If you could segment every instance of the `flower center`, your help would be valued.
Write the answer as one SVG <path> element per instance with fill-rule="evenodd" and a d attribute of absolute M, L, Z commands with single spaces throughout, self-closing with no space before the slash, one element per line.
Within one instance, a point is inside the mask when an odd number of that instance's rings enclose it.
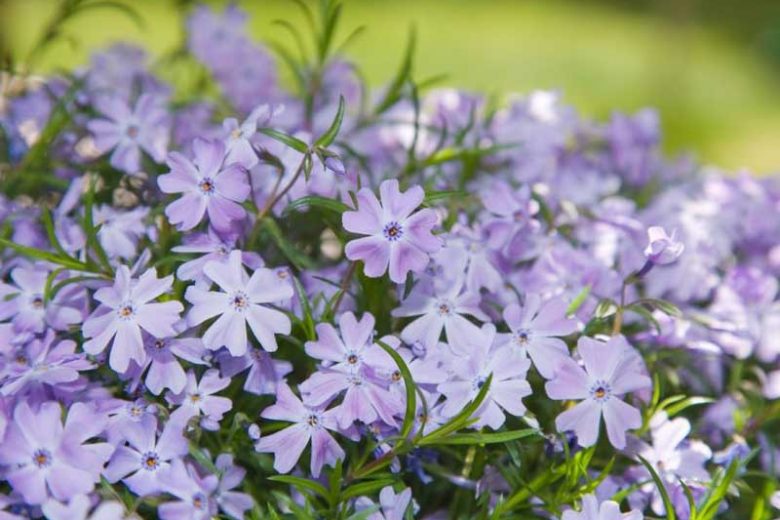
<path fill-rule="evenodd" d="M 126 132 L 127 137 L 131 139 L 136 139 L 140 131 L 140 129 L 138 125 L 137 125 L 132 124 L 127 127 Z"/>
<path fill-rule="evenodd" d="M 201 192 L 205 195 L 212 195 L 215 190 L 215 185 L 214 181 L 210 178 L 206 177 L 200 181 L 198 185 Z"/>
<path fill-rule="evenodd" d="M 39 449 L 34 452 L 33 457 L 33 461 L 36 466 L 40 468 L 46 467 L 52 464 L 52 460 L 51 453 L 45 449 Z"/>
<path fill-rule="evenodd" d="M 312 413 L 307 417 L 306 422 L 310 427 L 317 427 L 319 424 L 319 418 L 317 414 Z"/>
<path fill-rule="evenodd" d="M 529 342 L 530 336 L 530 331 L 526 329 L 521 329 L 516 332 L 514 337 L 516 343 L 520 346 L 525 346 Z"/>
<path fill-rule="evenodd" d="M 398 382 L 401 380 L 402 376 L 399 370 L 395 370 L 392 374 L 391 376 L 391 380 L 394 382 Z"/>
<path fill-rule="evenodd" d="M 28 364 L 28 360 L 27 356 L 23 353 L 20 353 L 15 356 L 15 362 L 19 365 L 26 365 Z"/>
<path fill-rule="evenodd" d="M 391 242 L 399 240 L 403 235 L 403 229 L 398 222 L 392 221 L 385 226 L 383 232 L 386 239 Z"/>
<path fill-rule="evenodd" d="M 486 381 L 486 378 L 482 376 L 478 376 L 480 377 L 475 378 L 473 382 L 473 388 L 476 390 L 480 390 L 484 385 Z"/>
<path fill-rule="evenodd" d="M 142 464 L 144 469 L 148 471 L 155 471 L 159 466 L 159 456 L 154 452 L 147 452 L 142 456 L 143 462 Z"/>
<path fill-rule="evenodd" d="M 190 396 L 190 401 L 193 403 L 197 403 L 201 400 L 201 396 L 199 393 L 195 393 Z"/>
<path fill-rule="evenodd" d="M 125 302 L 118 308 L 117 313 L 119 318 L 123 320 L 130 320 L 133 316 L 135 314 L 135 310 L 132 302 Z"/>
<path fill-rule="evenodd" d="M 601 380 L 597 380 L 590 388 L 590 393 L 593 399 L 600 403 L 605 402 L 611 397 L 612 390 L 611 389 L 611 385 L 605 381 Z"/>
<path fill-rule="evenodd" d="M 232 131 L 231 130 L 230 137 L 234 140 L 236 140 L 242 137 L 242 132 L 240 128 L 237 128 Z"/>
<path fill-rule="evenodd" d="M 359 358 L 356 353 L 352 353 L 347 356 L 347 363 L 351 365 L 355 365 L 359 362 Z"/>
<path fill-rule="evenodd" d="M 247 295 L 243 292 L 239 291 L 233 295 L 231 300 L 231 304 L 234 309 L 239 312 L 243 312 L 249 305 L 249 301 Z"/>
<path fill-rule="evenodd" d="M 452 307 L 450 303 L 446 301 L 444 301 L 439 303 L 438 309 L 438 313 L 442 316 L 448 316 L 452 314 Z"/>
<path fill-rule="evenodd" d="M 36 295 L 31 298 L 30 303 L 32 307 L 36 309 L 40 309 L 44 307 L 44 301 L 41 295 Z"/>
<path fill-rule="evenodd" d="M 143 411 L 141 407 L 137 405 L 132 405 L 129 410 L 129 415 L 132 417 L 140 417 Z"/>
<path fill-rule="evenodd" d="M 195 508 L 199 510 L 204 510 L 207 503 L 206 497 L 201 493 L 199 493 L 193 496 L 192 503 Z"/>
<path fill-rule="evenodd" d="M 156 339 L 153 344 L 156 349 L 158 350 L 162 350 L 166 348 L 166 341 L 163 339 Z"/>

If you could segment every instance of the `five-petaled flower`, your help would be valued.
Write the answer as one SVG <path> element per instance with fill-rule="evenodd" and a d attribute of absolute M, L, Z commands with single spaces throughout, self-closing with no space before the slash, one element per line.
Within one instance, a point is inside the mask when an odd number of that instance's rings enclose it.
<path fill-rule="evenodd" d="M 417 185 L 401 193 L 397 179 L 383 181 L 380 187 L 380 202 L 371 190 L 364 188 L 357 193 L 358 210 L 345 212 L 342 216 L 343 227 L 351 233 L 368 236 L 350 241 L 346 246 L 345 253 L 348 259 L 354 261 L 360 260 L 364 262 L 364 273 L 369 277 L 379 277 L 389 270 L 391 281 L 398 283 L 404 283 L 408 272 L 420 272 L 424 270 L 432 253 L 436 252 L 441 246 L 441 241 L 430 232 L 438 223 L 438 217 L 432 209 L 426 208 L 415 212 L 424 199 L 424 190 Z"/>

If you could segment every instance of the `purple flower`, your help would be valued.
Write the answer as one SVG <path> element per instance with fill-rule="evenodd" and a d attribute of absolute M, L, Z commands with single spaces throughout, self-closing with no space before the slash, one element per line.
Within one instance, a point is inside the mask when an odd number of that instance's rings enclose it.
<path fill-rule="evenodd" d="M 68 504 L 62 503 L 50 498 L 41 508 L 46 519 L 51 520 L 121 520 L 125 518 L 125 508 L 120 502 L 104 500 L 97 505 L 91 515 L 89 513 L 93 505 L 91 499 L 86 495 L 77 495 L 72 498 Z"/>
<path fill-rule="evenodd" d="M 20 493 L 28 504 L 43 504 L 50 496 L 62 502 L 78 495 L 89 493 L 93 490 L 105 463 L 113 451 L 113 447 L 106 443 L 85 444 L 87 440 L 98 436 L 106 426 L 105 418 L 93 412 L 84 403 L 75 403 L 70 407 L 64 426 L 61 421 L 62 409 L 58 403 L 49 401 L 41 404 L 37 411 L 33 411 L 25 401 L 18 404 L 14 411 L 14 422 L 9 425 L 5 438 L 0 445 L 0 464 L 9 466 L 4 476 L 16 492 Z"/>
<path fill-rule="evenodd" d="M 94 355 L 104 351 L 113 338 L 113 344 L 108 362 L 114 371 L 121 373 L 126 371 L 131 359 L 140 365 L 144 364 L 146 357 L 141 333 L 142 329 L 157 338 L 164 338 L 177 334 L 173 326 L 179 319 L 179 313 L 184 309 L 179 301 L 153 302 L 151 301 L 170 290 L 173 282 L 173 275 L 158 280 L 155 268 L 148 270 L 137 280 L 131 278 L 129 269 L 122 265 L 117 270 L 114 286 L 99 289 L 95 294 L 95 299 L 101 303 L 85 322 L 82 329 L 84 336 L 89 339 L 83 344 L 84 352 Z"/>
<path fill-rule="evenodd" d="M 380 491 L 379 500 L 380 511 L 373 513 L 366 517 L 369 520 L 402 520 L 407 517 L 407 512 L 411 506 L 412 512 L 415 516 L 418 508 L 412 499 L 412 492 L 410 488 L 404 488 L 401 492 L 396 493 L 392 486 L 386 486 Z M 374 503 L 366 497 L 361 497 L 356 502 L 356 513 L 375 507 Z"/>
<path fill-rule="evenodd" d="M 318 340 L 306 343 L 306 354 L 324 361 L 322 370 L 316 372 L 299 386 L 308 403 L 314 406 L 324 405 L 337 395 L 346 390 L 342 403 L 336 408 L 338 421 L 342 429 L 349 428 L 356 420 L 368 424 L 380 419 L 388 425 L 395 426 L 394 416 L 403 410 L 403 402 L 388 389 L 391 382 L 387 375 L 397 367 L 392 359 L 373 339 L 374 316 L 366 312 L 359 322 L 350 311 L 339 316 L 340 335 L 332 325 L 325 323 L 316 325 Z M 382 341 L 392 347 L 397 347 L 397 339 L 383 336 Z"/>
<path fill-rule="evenodd" d="M 217 359 L 223 376 L 230 378 L 249 368 L 243 388 L 246 391 L 257 395 L 276 394 L 277 386 L 284 381 L 285 376 L 294 370 L 291 362 L 273 359 L 269 353 L 257 348 L 249 348 L 244 356 L 234 357 L 228 352 L 219 353 Z"/>
<path fill-rule="evenodd" d="M 312 445 L 310 466 L 312 475 L 317 479 L 324 465 L 335 466 L 336 462 L 344 458 L 345 454 L 343 450 L 327 430 L 337 431 L 338 426 L 335 409 L 325 411 L 322 407 L 310 406 L 302 402 L 286 384 L 279 384 L 277 391 L 277 403 L 263 410 L 260 417 L 273 420 L 288 421 L 294 424 L 280 431 L 261 438 L 254 447 L 257 451 L 274 453 L 274 469 L 281 473 L 287 473 L 292 470 L 310 441 Z"/>
<path fill-rule="evenodd" d="M 81 296 L 84 292 L 77 287 L 66 287 L 59 291 L 49 302 L 44 299 L 44 293 L 47 279 L 50 274 L 48 269 L 37 266 L 32 268 L 24 267 L 16 267 L 11 273 L 11 277 L 15 285 L 0 283 L 0 321 L 10 319 L 16 331 L 26 331 L 41 333 L 47 325 L 57 330 L 65 330 L 72 324 L 79 323 L 82 319 L 82 312 L 80 308 L 83 304 Z M 55 282 L 61 281 L 59 276 Z"/>
<path fill-rule="evenodd" d="M 598 439 L 601 420 L 603 415 L 610 443 L 619 450 L 626 446 L 625 434 L 627 430 L 640 427 L 642 422 L 639 410 L 623 402 L 618 396 L 650 387 L 651 383 L 649 378 L 635 369 L 631 348 L 622 337 L 613 337 L 604 342 L 587 337 L 580 337 L 577 349 L 584 362 L 584 370 L 571 358 L 563 358 L 555 370 L 552 380 L 546 383 L 545 388 L 549 398 L 557 400 L 582 400 L 578 404 L 560 414 L 556 419 L 556 427 L 559 432 L 574 431 L 581 446 L 586 447 L 594 445 Z"/>
<path fill-rule="evenodd" d="M 89 122 L 87 127 L 93 134 L 96 148 L 102 153 L 114 149 L 110 159 L 111 166 L 129 173 L 137 173 L 141 167 L 141 150 L 145 151 L 156 162 L 162 162 L 166 153 L 169 139 L 168 116 L 163 98 L 150 94 L 144 94 L 139 97 L 134 109 L 131 109 L 123 99 L 114 96 L 97 98 L 95 106 L 106 118 L 96 119 Z"/>
<path fill-rule="evenodd" d="M 207 233 L 198 234 L 194 233 L 186 236 L 182 244 L 172 248 L 172 252 L 183 253 L 203 253 L 198 258 L 182 263 L 176 271 L 177 278 L 184 280 L 194 280 L 199 283 L 204 280 L 208 284 L 208 280 L 203 273 L 203 267 L 210 261 L 222 261 L 226 263 L 230 253 L 236 248 L 236 240 L 231 237 L 223 237 L 210 227 Z M 243 264 L 252 269 L 256 269 L 264 265 L 262 258 L 257 253 L 244 251 L 242 255 Z"/>
<path fill-rule="evenodd" d="M 208 520 L 217 516 L 218 512 L 218 505 L 212 495 L 216 490 L 218 483 L 218 476 L 212 475 L 200 476 L 192 465 L 186 464 L 180 459 L 174 459 L 169 467 L 162 471 L 161 485 L 163 490 L 179 500 L 162 503 L 159 507 L 158 512 L 162 520 L 187 520 L 191 519 Z"/>
<path fill-rule="evenodd" d="M 485 324 L 480 331 L 481 339 L 479 343 L 473 345 L 467 358 L 452 358 L 449 367 L 451 374 L 449 381 L 439 384 L 437 389 L 447 398 L 441 411 L 443 415 L 452 417 L 461 411 L 470 401 L 474 400 L 489 377 L 493 376 L 483 403 L 473 415 L 477 420 L 471 427 L 478 428 L 487 426 L 495 430 L 501 427 L 505 421 L 505 411 L 515 416 L 522 416 L 527 409 L 520 399 L 531 394 L 531 388 L 525 378 L 530 365 L 528 359 L 510 345 L 495 346 L 496 329 L 492 324 Z"/>
<path fill-rule="evenodd" d="M 379 277 L 389 270 L 391 280 L 397 283 L 404 283 L 408 272 L 422 272 L 428 263 L 430 254 L 436 252 L 441 246 L 441 241 L 430 232 L 438 223 L 438 218 L 435 212 L 428 208 L 415 212 L 424 199 L 424 190 L 418 186 L 412 187 L 404 193 L 400 192 L 397 180 L 385 180 L 380 186 L 381 204 L 371 190 L 364 188 L 357 193 L 358 210 L 343 213 L 342 222 L 345 229 L 350 232 L 368 236 L 351 241 L 346 245 L 345 252 L 347 258 L 352 261 L 362 260 L 364 264 L 364 273 L 369 277 Z"/>
<path fill-rule="evenodd" d="M 207 352 L 200 338 L 180 338 L 176 339 L 164 338 L 155 338 L 147 335 L 145 339 L 146 363 L 140 366 L 137 375 L 138 379 L 145 371 L 146 375 L 144 381 L 146 387 L 153 395 L 159 395 L 164 389 L 168 388 L 174 393 L 179 393 L 184 389 L 187 382 L 187 377 L 178 359 L 178 357 L 196 365 L 208 365 L 204 358 Z"/>
<path fill-rule="evenodd" d="M 93 218 L 95 226 L 100 226 L 97 235 L 101 246 L 110 258 L 117 258 L 130 259 L 136 257 L 138 253 L 137 247 L 139 238 L 146 232 L 144 221 L 150 209 L 143 207 L 138 207 L 129 211 L 118 211 L 107 205 L 101 205 L 93 208 Z"/>
<path fill-rule="evenodd" d="M 193 371 L 188 372 L 186 386 L 182 392 L 177 394 L 168 394 L 167 399 L 171 404 L 180 405 L 171 415 L 171 420 L 185 421 L 195 416 L 203 416 L 204 426 L 208 429 L 218 429 L 218 424 L 224 414 L 232 408 L 232 400 L 214 394 L 226 388 L 231 383 L 229 378 L 220 378 L 218 370 L 211 369 L 206 371 L 198 382 Z"/>
<path fill-rule="evenodd" d="M 619 503 L 610 500 L 600 501 L 595 495 L 591 494 L 582 496 L 582 506 L 580 511 L 568 510 L 563 513 L 561 520 L 643 520 L 642 512 L 634 509 L 627 513 L 621 513 Z"/>
<path fill-rule="evenodd" d="M 157 493 L 163 490 L 164 470 L 170 467 L 170 462 L 183 456 L 188 452 L 188 442 L 182 435 L 183 423 L 169 419 L 159 437 L 157 433 L 157 420 L 153 417 L 146 417 L 141 422 L 128 424 L 122 433 L 127 444 L 118 447 L 103 474 L 109 482 L 114 483 L 122 480 L 133 493 L 143 496 Z"/>
<path fill-rule="evenodd" d="M 546 378 L 551 378 L 557 365 L 560 360 L 569 356 L 569 350 L 565 343 L 555 336 L 566 336 L 578 330 L 576 320 L 567 317 L 566 312 L 568 305 L 562 298 L 553 298 L 543 303 L 541 297 L 536 294 L 527 294 L 523 306 L 514 303 L 505 308 L 503 315 L 504 320 L 511 330 L 508 342 L 528 354 L 540 374 Z"/>
<path fill-rule="evenodd" d="M 218 230 L 226 231 L 230 229 L 233 222 L 243 219 L 247 213 L 240 204 L 246 200 L 250 193 L 246 169 L 238 163 L 227 164 L 225 160 L 226 152 L 225 146 L 221 141 L 198 139 L 193 142 L 194 163 L 178 152 L 173 152 L 169 155 L 167 163 L 171 171 L 158 177 L 158 183 L 163 193 L 183 193 L 182 197 L 167 206 L 165 212 L 171 223 L 185 231 L 194 228 L 207 213 L 211 224 Z"/>
<path fill-rule="evenodd" d="M 695 495 L 704 494 L 710 476 L 705 467 L 706 462 L 712 458 L 712 450 L 701 441 L 687 441 L 691 429 L 690 422 L 684 418 L 669 420 L 666 414 L 662 412 L 650 420 L 652 444 L 637 440 L 631 446 L 630 452 L 645 459 L 661 478 L 678 511 L 687 515 L 688 504 L 686 494 L 679 481 L 684 482 Z M 652 508 L 655 513 L 661 515 L 665 509 L 661 494 L 653 482 L 640 488 L 644 492 L 649 494 Z M 638 466 L 632 475 L 640 482 L 650 478 L 649 472 L 642 466 Z"/>
<path fill-rule="evenodd" d="M 667 235 L 666 231 L 660 226 L 653 226 L 647 229 L 648 243 L 644 253 L 649 262 L 655 265 L 666 265 L 675 262 L 684 251 L 684 244 L 676 239 L 676 230 L 673 230 L 672 235 Z"/>
<path fill-rule="evenodd" d="M 274 334 L 289 334 L 291 330 L 290 320 L 285 314 L 266 305 L 291 298 L 294 292 L 289 281 L 281 280 L 271 269 L 259 268 L 249 278 L 242 266 L 242 258 L 241 251 L 231 251 L 227 264 L 214 261 L 206 264 L 203 269 L 205 274 L 223 290 L 221 291 L 207 291 L 192 285 L 186 290 L 185 297 L 193 305 L 187 317 L 189 326 L 196 326 L 213 317 L 219 315 L 218 319 L 210 326 L 203 336 L 204 346 L 215 351 L 224 346 L 234 357 L 246 354 L 248 344 L 246 328 L 248 324 L 259 343 L 267 351 L 276 351 L 278 347 Z"/>
<path fill-rule="evenodd" d="M 457 354 L 466 354 L 472 346 L 480 342 L 479 328 L 464 316 L 472 316 L 482 321 L 489 321 L 489 317 L 479 308 L 481 298 L 479 293 L 463 290 L 463 277 L 458 280 L 449 280 L 444 283 L 418 283 L 400 306 L 392 311 L 392 315 L 397 317 L 420 316 L 402 329 L 401 338 L 405 343 L 412 344 L 419 341 L 427 351 L 433 348 L 439 343 L 442 331 L 446 332 L 447 341 Z"/>
<path fill-rule="evenodd" d="M 257 131 L 258 126 L 267 124 L 273 116 L 276 108 L 264 103 L 254 109 L 243 123 L 239 124 L 236 118 L 226 118 L 223 123 L 223 130 L 226 135 L 226 164 L 237 163 L 247 169 L 251 169 L 260 161 L 252 145 L 251 139 Z"/>
<path fill-rule="evenodd" d="M 71 340 L 55 341 L 56 335 L 50 330 L 41 338 L 36 338 L 15 351 L 13 364 L 9 363 L 5 370 L 0 371 L 1 376 L 0 395 L 12 395 L 28 392 L 43 385 L 55 387 L 72 383 L 78 380 L 80 371 L 90 370 L 95 367 L 81 354 L 75 354 L 76 343 Z"/>

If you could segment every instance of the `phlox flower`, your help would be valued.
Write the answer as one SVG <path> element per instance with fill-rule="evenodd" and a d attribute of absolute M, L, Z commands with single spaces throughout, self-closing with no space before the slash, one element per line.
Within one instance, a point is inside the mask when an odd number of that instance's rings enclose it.
<path fill-rule="evenodd" d="M 208 284 L 208 279 L 203 273 L 203 267 L 210 261 L 227 261 L 231 252 L 236 249 L 236 241 L 232 234 L 220 234 L 211 228 L 207 232 L 202 234 L 194 233 L 187 235 L 184 239 L 182 244 L 172 248 L 172 252 L 183 253 L 201 253 L 199 257 L 182 263 L 176 271 L 177 278 L 184 280 L 194 280 L 198 283 L 204 281 Z M 243 264 L 252 269 L 262 267 L 264 263 L 261 257 L 257 253 L 242 251 Z"/>
<path fill-rule="evenodd" d="M 350 311 L 339 316 L 339 331 L 327 323 L 318 324 L 316 328 L 318 340 L 305 343 L 307 355 L 323 360 L 323 368 L 313 374 L 299 386 L 309 403 L 315 406 L 323 405 L 346 390 L 342 403 L 336 409 L 337 419 L 342 429 L 349 428 L 356 420 L 368 425 L 379 419 L 391 426 L 397 425 L 394 416 L 403 410 L 403 402 L 387 388 L 390 382 L 385 375 L 396 367 L 394 361 L 373 339 L 375 319 L 368 312 L 358 321 Z M 394 348 L 398 346 L 397 338 L 384 337 L 380 340 Z"/>
<path fill-rule="evenodd" d="M 139 368 L 134 375 L 136 379 L 145 374 L 144 385 L 153 395 L 158 395 L 166 388 L 175 393 L 182 392 L 187 382 L 187 377 L 179 359 L 198 365 L 208 365 L 204 358 L 207 352 L 200 338 L 155 338 L 147 334 L 145 340 L 146 362 L 141 365 L 134 365 Z"/>
<path fill-rule="evenodd" d="M 149 208 L 140 206 L 128 211 L 119 211 L 108 205 L 98 205 L 93 208 L 93 219 L 95 226 L 100 226 L 96 236 L 101 246 L 110 258 L 132 259 L 138 255 L 138 241 L 146 231 L 144 220 L 148 214 Z"/>
<path fill-rule="evenodd" d="M 158 339 L 176 335 L 174 327 L 184 306 L 179 301 L 154 302 L 152 301 L 172 288 L 173 276 L 169 276 L 159 279 L 154 268 L 148 270 L 137 279 L 133 279 L 128 268 L 122 264 L 116 271 L 116 278 L 113 286 L 96 290 L 94 297 L 101 304 L 84 323 L 82 331 L 87 340 L 83 345 L 84 352 L 94 355 L 104 351 L 113 338 L 113 343 L 108 363 L 114 371 L 121 373 L 126 371 L 131 359 L 141 366 L 146 358 L 141 331 L 142 329 Z"/>
<path fill-rule="evenodd" d="M 73 340 L 56 341 L 56 337 L 52 330 L 48 330 L 44 336 L 27 342 L 23 347 L 18 347 L 13 354 L 13 361 L 0 371 L 0 379 L 2 383 L 0 387 L 0 395 L 14 395 L 32 391 L 39 389 L 43 386 L 56 387 L 74 382 L 79 379 L 80 372 L 94 368 L 93 364 L 88 361 L 83 354 L 75 354 L 76 344 Z M 4 354 L 1 348 L 0 354 Z"/>
<path fill-rule="evenodd" d="M 133 493 L 142 496 L 154 494 L 163 490 L 165 470 L 170 467 L 171 461 L 184 456 L 188 451 L 188 443 L 182 434 L 184 424 L 178 421 L 169 420 L 161 433 L 157 435 L 157 419 L 150 416 L 140 422 L 128 424 L 122 432 L 126 443 L 116 449 L 104 472 L 106 479 L 112 483 L 122 480 Z"/>
<path fill-rule="evenodd" d="M 650 420 L 652 444 L 637 439 L 629 446 L 631 454 L 641 456 L 651 465 L 663 482 L 678 512 L 688 514 L 688 500 L 680 481 L 684 482 L 695 496 L 702 496 L 711 478 L 704 465 L 712 458 L 712 450 L 701 441 L 687 439 L 692 429 L 690 423 L 687 419 L 680 417 L 669 420 L 665 412 L 660 412 Z M 665 510 L 661 493 L 653 483 L 639 488 L 649 495 L 650 504 L 654 512 L 659 515 L 664 514 Z M 644 466 L 637 466 L 632 473 L 639 481 L 651 478 Z"/>
<path fill-rule="evenodd" d="M 276 394 L 277 386 L 284 381 L 285 376 L 294 370 L 291 362 L 273 359 L 269 353 L 261 349 L 249 348 L 244 355 L 235 357 L 224 351 L 218 354 L 217 359 L 222 375 L 229 378 L 249 369 L 243 388 L 246 391 L 257 395 Z"/>
<path fill-rule="evenodd" d="M 489 321 L 489 317 L 479 308 L 481 298 L 479 293 L 463 290 L 463 276 L 456 280 L 449 280 L 438 283 L 418 283 L 399 307 L 392 311 L 392 315 L 398 317 L 420 316 L 404 327 L 401 333 L 401 339 L 408 344 L 420 341 L 426 350 L 434 348 L 439 342 L 443 330 L 446 334 L 447 341 L 457 354 L 467 354 L 471 346 L 479 342 L 479 327 L 464 316 L 472 316 L 482 321 Z"/>
<path fill-rule="evenodd" d="M 206 264 L 203 269 L 205 274 L 220 287 L 221 291 L 208 291 L 195 286 L 189 286 L 184 297 L 193 305 L 187 317 L 189 326 L 196 326 L 213 317 L 219 315 L 218 319 L 210 326 L 203 336 L 204 345 L 209 349 L 217 350 L 225 346 L 233 356 L 243 356 L 247 351 L 248 342 L 246 328 L 248 324 L 257 340 L 266 351 L 272 352 L 277 350 L 278 346 L 274 334 L 289 334 L 291 329 L 290 320 L 285 314 L 267 305 L 291 298 L 294 292 L 289 280 L 282 280 L 271 269 L 259 268 L 249 278 L 242 265 L 242 253 L 236 250 L 231 252 L 227 263 L 213 261 Z"/>
<path fill-rule="evenodd" d="M 625 434 L 627 430 L 640 427 L 642 422 L 639 410 L 621 400 L 618 396 L 651 387 L 651 380 L 637 370 L 632 356 L 633 350 L 622 337 L 612 337 L 606 342 L 582 336 L 578 341 L 577 350 L 584 363 L 584 369 L 571 358 L 563 358 L 555 370 L 552 379 L 546 383 L 545 388 L 549 398 L 557 400 L 582 400 L 577 404 L 556 417 L 556 427 L 559 432 L 574 431 L 581 446 L 586 447 L 594 445 L 598 439 L 601 420 L 603 415 L 610 443 L 619 450 L 626 446 Z"/>
<path fill-rule="evenodd" d="M 141 168 L 141 150 L 145 151 L 155 162 L 163 162 L 169 141 L 168 115 L 164 98 L 151 94 L 142 94 L 132 109 L 125 100 L 117 96 L 100 96 L 95 102 L 95 107 L 105 118 L 94 119 L 86 125 L 93 135 L 95 147 L 102 153 L 113 150 L 110 160 L 111 165 L 127 173 L 137 173 Z"/>
<path fill-rule="evenodd" d="M 285 383 L 277 386 L 277 402 L 263 411 L 260 416 L 266 419 L 293 422 L 291 426 L 270 435 L 260 438 L 255 447 L 257 451 L 274 453 L 274 469 L 281 473 L 288 473 L 296 464 L 307 445 L 311 442 L 311 455 L 310 467 L 313 478 L 319 477 L 323 465 L 333 466 L 340 460 L 344 458 L 345 452 L 327 430 L 338 431 L 338 424 L 336 418 L 337 409 L 324 410 L 322 406 L 310 406 L 298 398 Z"/>
<path fill-rule="evenodd" d="M 495 327 L 491 324 L 485 324 L 480 331 L 480 340 L 471 347 L 469 355 L 459 358 L 453 358 L 448 366 L 451 373 L 449 380 L 438 385 L 438 391 L 447 397 L 440 413 L 446 416 L 453 416 L 460 412 L 468 403 L 476 398 L 488 378 L 492 376 L 491 383 L 484 400 L 474 414 L 477 420 L 471 427 L 476 428 L 487 426 L 494 430 L 499 428 L 505 423 L 505 412 L 515 416 L 521 416 L 527 411 L 521 399 L 531 394 L 531 388 L 525 378 L 530 365 L 528 359 L 510 345 L 497 346 Z"/>
<path fill-rule="evenodd" d="M 177 152 L 173 152 L 169 155 L 167 163 L 171 171 L 158 177 L 159 188 L 165 193 L 182 193 L 182 197 L 167 206 L 165 212 L 170 222 L 183 231 L 192 229 L 202 221 L 204 215 L 208 214 L 210 223 L 218 230 L 229 231 L 233 222 L 244 219 L 246 212 L 240 204 L 248 198 L 250 191 L 246 169 L 238 163 L 227 163 L 225 145 L 221 141 L 196 138 L 193 144 L 194 161 Z"/>
<path fill-rule="evenodd" d="M 370 514 L 365 518 L 368 520 L 402 520 L 407 517 L 407 511 L 411 508 L 412 512 L 416 515 L 418 507 L 414 502 L 412 496 L 412 492 L 410 488 L 405 488 L 400 492 L 396 493 L 392 486 L 386 486 L 380 491 L 379 498 L 379 511 Z M 370 499 L 366 497 L 360 497 L 356 502 L 356 512 L 364 511 L 375 506 L 375 503 Z"/>
<path fill-rule="evenodd" d="M 651 263 L 657 265 L 665 265 L 676 261 L 684 251 L 684 244 L 677 240 L 675 229 L 670 236 L 661 226 L 653 226 L 647 229 L 648 240 L 648 244 L 644 252 L 647 259 Z"/>
<path fill-rule="evenodd" d="M 4 476 L 16 492 L 22 495 L 28 504 L 42 504 L 52 497 L 60 501 L 66 501 L 78 495 L 89 493 L 93 490 L 105 463 L 113 452 L 113 447 L 106 443 L 85 443 L 101 434 L 106 423 L 105 417 L 95 413 L 82 403 L 74 403 L 69 410 L 63 426 L 61 418 L 62 410 L 58 403 L 51 401 L 42 403 L 36 412 L 24 401 L 17 405 L 3 441 L 0 445 L 0 465 L 8 466 Z"/>
<path fill-rule="evenodd" d="M 424 192 L 421 187 L 415 186 L 402 193 L 399 188 L 398 180 L 384 180 L 380 186 L 380 202 L 371 190 L 364 188 L 357 193 L 358 206 L 356 210 L 343 213 L 342 222 L 345 229 L 350 232 L 368 236 L 350 241 L 345 248 L 346 257 L 352 261 L 360 260 L 364 262 L 364 273 L 369 277 L 379 277 L 389 270 L 391 281 L 403 284 L 409 271 L 418 273 L 424 270 L 429 260 L 429 255 L 437 251 L 441 246 L 441 241 L 430 232 L 438 223 L 438 217 L 433 210 L 426 208 L 415 212 L 424 199 Z"/>
<path fill-rule="evenodd" d="M 93 503 L 88 496 L 83 494 L 74 496 L 67 504 L 50 498 L 41 508 L 44 515 L 47 520 L 123 520 L 125 517 L 125 508 L 120 502 L 107 500 L 103 500 L 92 510 Z"/>
<path fill-rule="evenodd" d="M 47 279 L 51 273 L 44 266 L 15 267 L 11 272 L 12 285 L 0 282 L 0 321 L 11 320 L 16 331 L 24 331 L 42 333 L 47 326 L 59 330 L 66 330 L 69 326 L 82 321 L 83 290 L 76 287 L 65 287 L 54 295 L 48 302 L 43 298 Z"/>
<path fill-rule="evenodd" d="M 236 118 L 228 118 L 223 121 L 222 127 L 225 134 L 226 156 L 226 163 L 237 163 L 247 169 L 251 169 L 260 161 L 252 145 L 251 140 L 260 125 L 266 125 L 278 109 L 267 104 L 263 104 L 255 108 L 241 125 Z"/>
<path fill-rule="evenodd" d="M 563 513 L 561 520 L 642 520 L 643 516 L 640 510 L 632 510 L 626 513 L 621 513 L 619 503 L 610 500 L 600 501 L 592 494 L 582 496 L 582 505 L 580 511 L 568 510 Z"/>
<path fill-rule="evenodd" d="M 569 351 L 564 341 L 557 337 L 570 335 L 577 330 L 577 324 L 575 320 L 567 317 L 566 312 L 568 305 L 563 298 L 553 298 L 543 302 L 540 296 L 536 294 L 527 294 L 523 306 L 516 303 L 511 304 L 504 309 L 503 316 L 504 320 L 511 330 L 511 334 L 507 338 L 507 343 L 519 348 L 530 357 L 540 374 L 546 378 L 551 378 L 559 362 L 569 356 Z"/>
<path fill-rule="evenodd" d="M 204 427 L 213 430 L 218 429 L 218 423 L 226 412 L 232 408 L 232 401 L 225 397 L 213 395 L 227 387 L 230 383 L 230 378 L 219 378 L 219 370 L 211 369 L 205 372 L 199 382 L 193 370 L 188 372 L 186 385 L 182 392 L 175 394 L 168 393 L 167 398 L 168 402 L 178 406 L 171 415 L 171 420 L 184 421 L 196 416 L 202 416 L 205 422 Z"/>

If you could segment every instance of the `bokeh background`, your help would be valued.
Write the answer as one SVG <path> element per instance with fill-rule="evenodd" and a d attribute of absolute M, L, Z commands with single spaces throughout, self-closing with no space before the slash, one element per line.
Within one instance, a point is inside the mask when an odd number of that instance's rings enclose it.
<path fill-rule="evenodd" d="M 612 110 L 633 111 L 650 105 L 660 110 L 665 132 L 664 147 L 671 153 L 692 152 L 701 160 L 732 170 L 744 168 L 762 174 L 780 171 L 780 0 L 346 0 L 340 36 L 363 24 L 367 28 L 345 53 L 360 65 L 370 85 L 382 85 L 397 69 L 410 26 L 416 26 L 418 37 L 416 78 L 445 73 L 445 84 L 497 95 L 543 88 L 557 89 L 586 116 L 607 117 Z M 98 9 L 85 13 L 66 27 L 68 38 L 57 43 L 37 62 L 36 71 L 44 72 L 84 64 L 93 50 L 117 40 L 143 43 L 154 55 L 174 48 L 182 39 L 182 21 L 177 0 L 119 0 L 133 6 L 143 17 L 142 27 L 115 8 Z M 18 60 L 26 55 L 56 9 L 59 0 L 0 0 L 0 50 L 6 61 L 9 56 Z M 238 1 L 251 16 L 251 27 L 256 39 L 284 41 L 288 36 L 272 21 L 283 18 L 303 26 L 299 11 L 290 0 Z"/>

